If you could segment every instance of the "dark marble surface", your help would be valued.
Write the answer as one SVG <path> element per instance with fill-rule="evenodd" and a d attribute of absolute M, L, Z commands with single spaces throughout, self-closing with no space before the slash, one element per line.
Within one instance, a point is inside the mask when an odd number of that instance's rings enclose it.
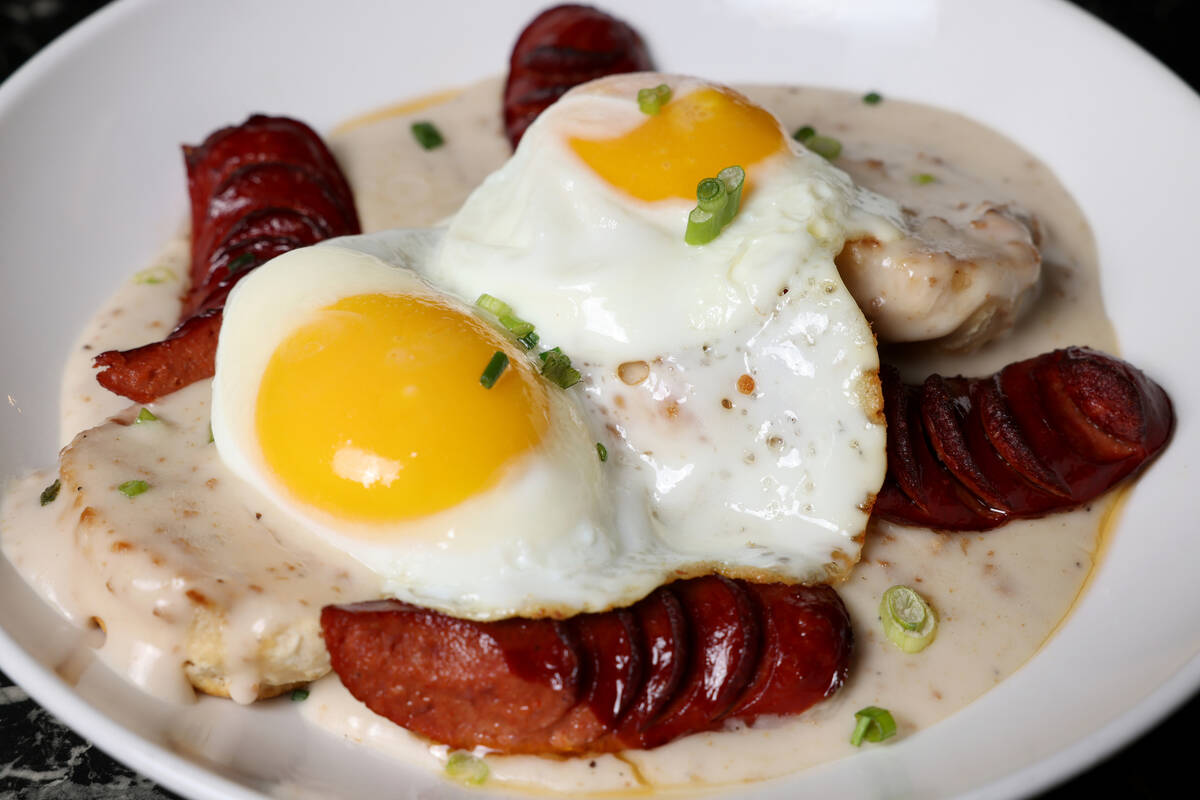
<path fill-rule="evenodd" d="M 72 733 L 0 672 L 0 800 L 41 800 L 45 798 L 127 798 L 131 800 L 159 800 L 176 796 L 110 758 L 99 749 Z M 1085 773 L 1041 796 L 1041 800 L 1061 800 L 1083 796 L 1167 797 L 1179 795 L 1180 779 L 1186 780 L 1183 762 L 1175 760 L 1179 744 L 1190 741 L 1195 726 L 1190 723 L 1200 714 L 1200 699 L 1195 699 L 1141 739 Z M 1200 2 L 1194 0 L 1073 0 L 1076 4 L 1096 14 L 1132 38 L 1183 77 L 1195 89 L 1200 90 L 1200 67 L 1194 55 L 1196 34 L 1200 29 Z M 45 44 L 102 5 L 106 0 L 0 0 L 0 81 L 6 77 Z M 986 733 L 980 733 L 981 746 L 986 746 Z"/>

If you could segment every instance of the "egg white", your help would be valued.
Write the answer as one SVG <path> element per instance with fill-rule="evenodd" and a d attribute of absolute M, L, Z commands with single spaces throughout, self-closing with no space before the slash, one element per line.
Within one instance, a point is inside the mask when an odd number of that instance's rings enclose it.
<path fill-rule="evenodd" d="M 566 136 L 604 124 L 616 134 L 642 121 L 633 98 L 638 87 L 672 81 L 677 96 L 704 83 L 673 76 L 611 78 L 572 91 L 534 123 L 514 158 L 476 190 L 446 229 L 399 230 L 339 239 L 284 255 L 244 279 L 230 296 L 218 351 L 213 410 L 213 433 L 225 463 L 297 521 L 368 565 L 383 578 L 387 593 L 466 618 L 565 615 L 628 605 L 671 579 L 710 572 L 762 580 L 821 582 L 841 576 L 857 560 L 872 498 L 882 482 L 886 461 L 874 337 L 832 262 L 849 232 L 889 231 L 888 221 L 866 205 L 846 176 L 801 147 L 772 156 L 755 174 L 756 188 L 732 224 L 712 243 L 695 248 L 682 242 L 690 203 L 634 201 L 602 181 L 566 147 Z M 364 291 L 432 295 L 471 314 L 470 300 L 485 292 L 501 298 L 536 326 L 545 347 L 561 346 L 585 376 L 581 385 L 564 391 L 548 384 L 554 421 L 543 445 L 520 461 L 497 486 L 445 511 L 394 525 L 394 535 L 367 541 L 359 526 L 294 502 L 266 467 L 255 442 L 252 410 L 260 377 L 276 346 L 314 310 Z M 597 441 L 607 449 L 607 461 L 597 458 Z"/>
<path fill-rule="evenodd" d="M 573 89 L 544 112 L 526 133 L 515 155 L 468 198 L 427 268 L 430 279 L 467 297 L 485 291 L 502 297 L 584 369 L 584 405 L 613 455 L 622 527 L 642 527 L 684 562 L 679 569 L 698 572 L 702 563 L 727 574 L 818 582 L 844 573 L 857 559 L 871 504 L 886 469 L 885 436 L 877 378 L 878 358 L 870 327 L 839 276 L 833 260 L 848 237 L 895 238 L 895 204 L 858 189 L 844 173 L 784 135 L 786 149 L 751 168 L 755 184 L 732 223 L 709 245 L 687 246 L 682 237 L 694 199 L 647 202 L 628 196 L 599 177 L 569 146 L 570 137 L 607 138 L 626 133 L 646 120 L 635 100 L 638 88 L 667 83 L 676 99 L 713 84 L 693 78 L 651 72 L 608 77 Z M 635 362 L 646 378 L 632 386 L 621 380 L 622 365 Z M 736 389 L 743 374 L 751 377 L 756 388 L 747 396 Z"/>
<path fill-rule="evenodd" d="M 344 297 L 366 292 L 427 296 L 472 314 L 470 307 L 434 289 L 402 265 L 423 258 L 437 233 L 418 231 L 390 239 L 387 249 L 369 239 L 359 240 L 390 257 L 395 266 L 367 253 L 330 243 L 294 251 L 271 261 L 241 281 L 226 305 L 213 388 L 212 431 L 222 459 L 230 469 L 295 521 L 367 565 L 384 579 L 383 587 L 390 595 L 461 616 L 480 618 L 567 613 L 579 608 L 607 608 L 611 596 L 636 599 L 653 587 L 658 575 L 596 574 L 595 567 L 613 563 L 638 544 L 604 534 L 620 530 L 613 522 L 607 482 L 596 454 L 595 439 L 570 397 L 557 389 L 550 394 L 551 429 L 540 447 L 516 463 L 496 486 L 452 508 L 419 519 L 388 523 L 381 537 L 380 524 L 349 521 L 296 500 L 268 468 L 257 442 L 254 411 L 261 377 L 278 344 L 314 312 Z"/>

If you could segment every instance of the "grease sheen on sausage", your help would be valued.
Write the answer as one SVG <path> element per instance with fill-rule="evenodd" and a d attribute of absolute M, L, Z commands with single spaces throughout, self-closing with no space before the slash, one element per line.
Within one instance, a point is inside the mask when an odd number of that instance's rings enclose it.
<path fill-rule="evenodd" d="M 179 324 L 166 339 L 126 351 L 106 351 L 93 360 L 101 369 L 96 378 L 106 389 L 144 404 L 214 373 L 216 343 L 225 299 L 232 287 L 249 272 L 277 255 L 333 237 L 361 232 L 352 194 L 341 170 L 320 137 L 305 124 L 289 118 L 254 115 L 241 125 L 223 128 L 209 135 L 201 146 L 184 146 L 192 220 L 192 255 L 190 288 L 183 298 Z"/>
<path fill-rule="evenodd" d="M 590 6 L 567 4 L 548 8 L 532 20 L 518 37 L 511 54 L 509 72 L 505 87 L 503 114 L 506 133 L 512 146 L 516 147 L 527 128 L 542 111 L 574 86 L 609 75 L 654 69 L 646 45 L 637 31 L 624 22 Z"/>
<path fill-rule="evenodd" d="M 729 719 L 750 721 L 767 714 L 796 714 L 836 692 L 844 682 L 853 642 L 848 614 L 836 592 L 827 586 L 756 585 L 711 575 L 662 587 L 632 607 L 558 621 L 546 620 L 464 621 L 394 600 L 323 608 L 321 620 L 332 666 L 350 692 L 375 712 L 412 731 L 455 748 L 487 747 L 503 753 L 575 754 L 657 746 L 685 735 L 719 728 Z"/>
<path fill-rule="evenodd" d="M 888 429 L 888 472 L 872 513 L 894 522 L 948 530 L 989 530 L 1013 519 L 1036 517 L 1084 504 L 1137 473 L 1167 445 L 1175 424 L 1170 398 L 1159 385 L 1128 363 L 1088 348 L 1071 347 L 1010 364 L 995 374 L 980 378 L 929 376 L 921 386 L 904 385 L 894 368 L 880 370 Z"/>

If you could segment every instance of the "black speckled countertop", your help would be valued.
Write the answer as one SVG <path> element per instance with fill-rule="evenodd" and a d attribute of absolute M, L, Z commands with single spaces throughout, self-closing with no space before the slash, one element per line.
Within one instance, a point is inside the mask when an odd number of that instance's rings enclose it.
<path fill-rule="evenodd" d="M 99 748 L 72 733 L 0 672 L 0 800 L 58 798 L 86 798 L 148 800 L 178 797 L 106 756 Z M 1139 740 L 1084 774 L 1041 796 L 1042 800 L 1062 800 L 1083 796 L 1163 797 L 1189 796 L 1192 790 L 1180 792 L 1180 786 L 1191 785 L 1185 776 L 1185 763 L 1177 760 L 1178 744 L 1190 741 L 1193 731 L 1192 721 L 1200 712 L 1200 699 L 1195 699 Z M 1186 0 L 1073 0 L 1076 4 L 1096 14 L 1143 46 L 1185 79 L 1195 89 L 1200 90 L 1200 64 L 1194 57 L 1196 31 L 1200 31 L 1200 1 Z M 0 0 L 0 82 L 64 30 L 105 4 L 107 0 Z M 986 734 L 980 734 L 981 747 L 986 747 Z M 1120 120 L 1114 120 L 1114 130 L 1121 130 Z"/>

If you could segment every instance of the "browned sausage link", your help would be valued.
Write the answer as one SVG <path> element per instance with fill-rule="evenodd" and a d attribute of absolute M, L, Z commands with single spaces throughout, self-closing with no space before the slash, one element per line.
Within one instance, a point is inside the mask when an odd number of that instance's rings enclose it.
<path fill-rule="evenodd" d="M 766 714 L 797 714 L 835 692 L 845 679 L 853 642 L 848 614 L 836 592 L 825 586 L 756 585 L 710 576 L 664 586 L 630 608 L 576 617 L 564 623 L 548 620 L 465 621 L 396 601 L 325 607 L 321 623 L 333 668 L 351 693 L 377 713 L 425 737 L 459 748 L 487 747 L 505 753 L 574 754 L 654 747 L 688 734 L 716 729 L 732 718 L 749 721 Z"/>
<path fill-rule="evenodd" d="M 139 403 L 148 403 L 214 373 L 216 343 L 222 317 L 221 309 L 199 313 L 180 325 L 165 339 L 143 347 L 125 351 L 106 351 L 95 358 L 95 364 L 103 369 L 97 375 L 98 382 L 107 389 Z"/>
<path fill-rule="evenodd" d="M 510 142 L 515 149 L 526 129 L 542 111 L 573 86 L 608 75 L 654 69 L 641 35 L 624 22 L 589 6 L 566 4 L 547 9 L 530 22 L 516 41 L 510 59 L 510 68 L 504 92 L 504 124 Z"/>
<path fill-rule="evenodd" d="M 1087 348 L 1071 347 L 1012 364 L 992 376 L 970 379 L 929 376 L 921 387 L 903 385 L 896 370 L 886 367 L 881 371 L 888 428 L 888 475 L 875 503 L 874 514 L 891 521 L 948 530 L 987 530 L 1014 519 L 1040 516 L 1086 503 L 1138 472 L 1166 446 L 1174 426 L 1173 406 L 1163 389 L 1130 364 Z"/>
<path fill-rule="evenodd" d="M 217 339 L 225 299 L 233 285 L 259 265 L 282 253 L 332 237 L 361 232 L 349 185 L 325 145 L 307 125 L 292 119 L 254 115 L 241 125 L 219 129 L 198 146 L 183 146 L 192 208 L 192 242 L 191 287 L 183 299 L 179 325 L 167 339 L 130 350 L 104 352 L 95 359 L 98 381 L 109 390 L 144 404 L 213 374 Z"/>

